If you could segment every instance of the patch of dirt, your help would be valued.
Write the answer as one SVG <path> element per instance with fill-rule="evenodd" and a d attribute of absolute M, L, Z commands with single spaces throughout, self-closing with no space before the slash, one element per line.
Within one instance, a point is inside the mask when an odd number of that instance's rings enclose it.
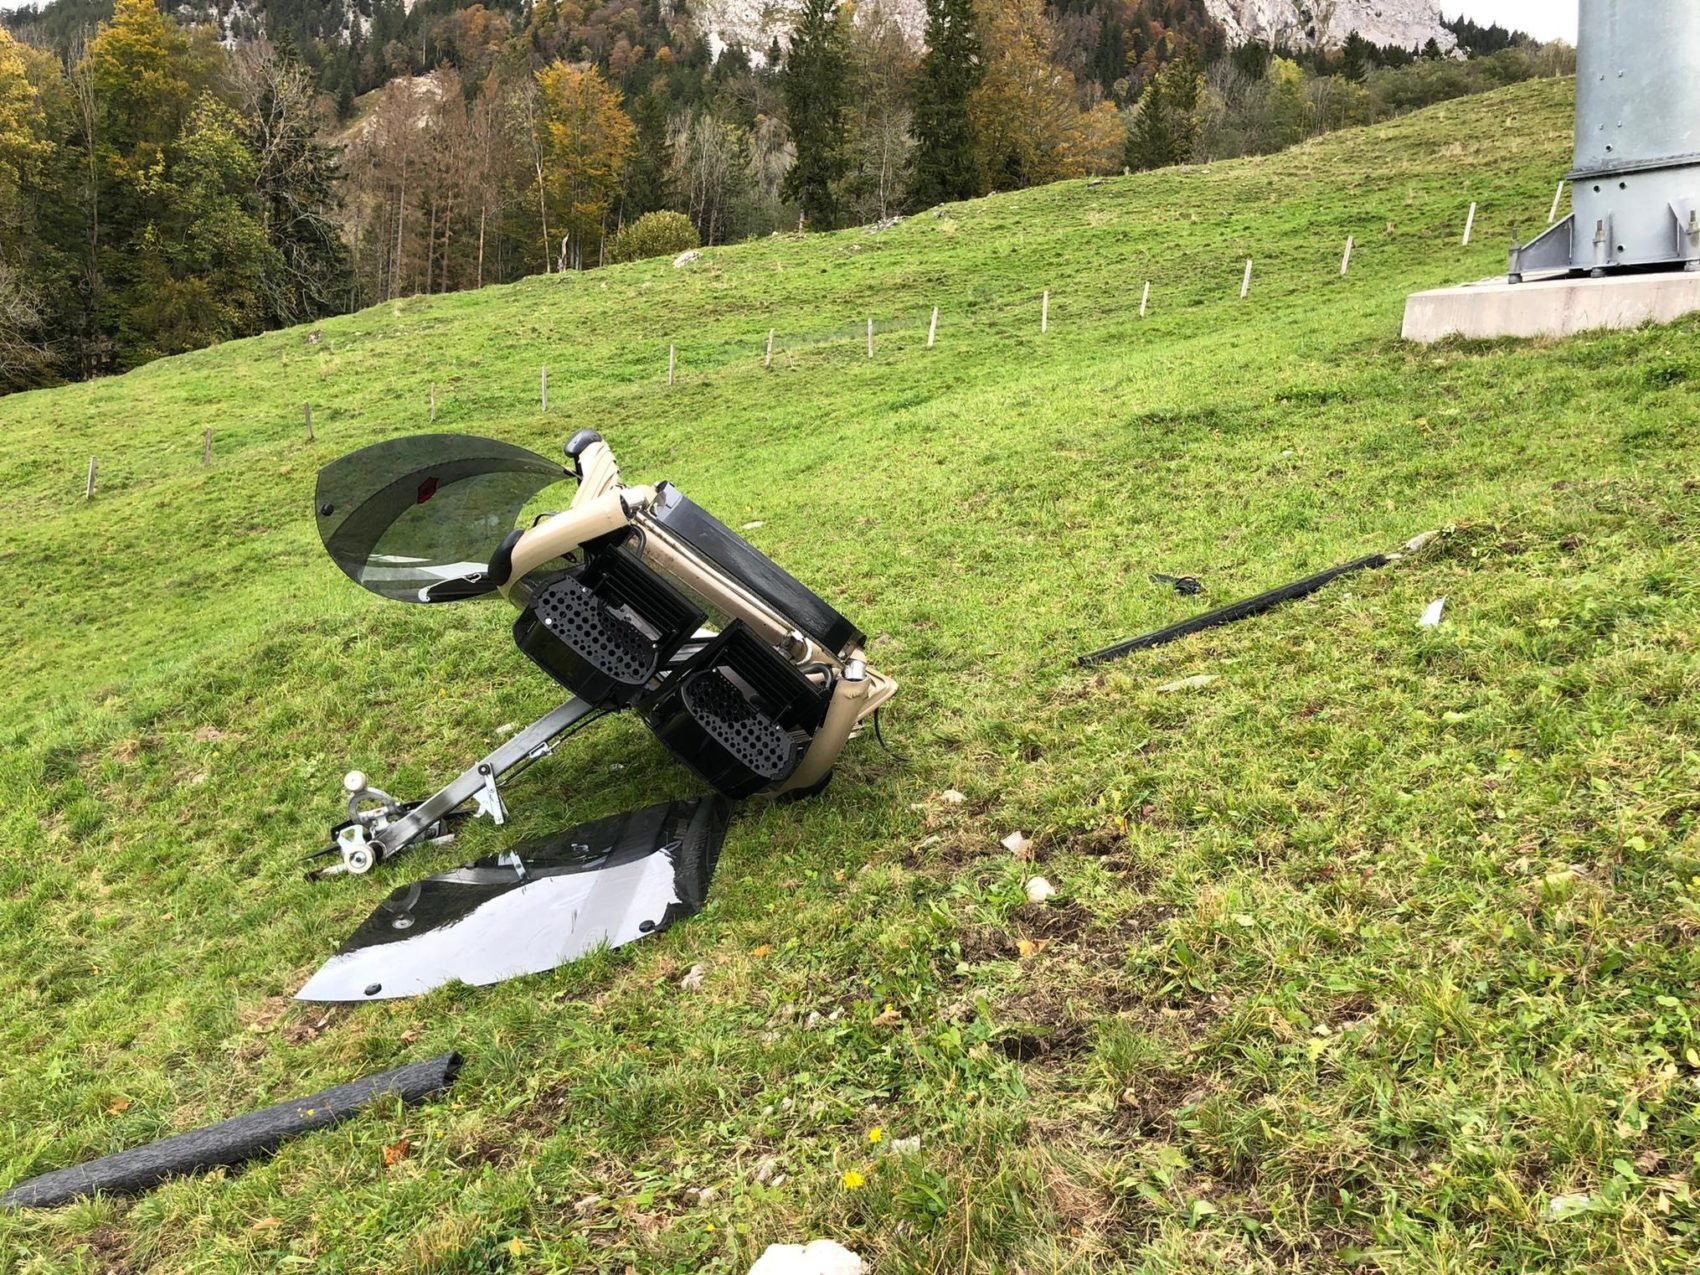
<path fill-rule="evenodd" d="M 1012 960 L 1018 957 L 1016 938 L 993 927 L 977 926 L 964 930 L 960 935 L 958 941 L 963 960 L 970 964 L 979 964 L 995 960 Z"/>
<path fill-rule="evenodd" d="M 126 1275 L 134 1269 L 130 1263 L 128 1241 L 122 1232 L 114 1226 L 101 1226 L 91 1233 L 88 1240 L 89 1256 L 94 1261 L 94 1269 L 106 1275 Z"/>
<path fill-rule="evenodd" d="M 1030 1024 L 1007 1030 L 991 1042 L 991 1047 L 1011 1060 L 1026 1063 L 1049 1059 L 1066 1059 L 1079 1055 L 1085 1049 L 1087 1033 L 1083 1024 L 1070 1022 L 1058 1025 Z"/>
<path fill-rule="evenodd" d="M 354 1006 L 347 1004 L 339 1004 L 326 1008 L 312 1007 L 301 1017 L 284 1028 L 282 1035 L 287 1042 L 294 1045 L 307 1043 L 317 1038 L 326 1031 L 333 1030 L 349 1017 Z"/>
<path fill-rule="evenodd" d="M 1021 906 L 1012 914 L 1012 923 L 1019 937 L 1034 939 L 1048 939 L 1058 943 L 1071 943 L 1078 939 L 1094 919 L 1093 914 L 1083 905 L 1075 901 L 1069 901 L 1061 904 L 1029 903 Z"/>
<path fill-rule="evenodd" d="M 1176 1114 L 1184 1108 L 1195 1105 L 1210 1093 L 1207 1080 L 1196 1075 L 1167 1072 L 1145 1072 L 1133 1078 L 1120 1096 L 1113 1122 L 1124 1130 L 1143 1137 L 1165 1140 L 1172 1138 L 1176 1131 Z"/>

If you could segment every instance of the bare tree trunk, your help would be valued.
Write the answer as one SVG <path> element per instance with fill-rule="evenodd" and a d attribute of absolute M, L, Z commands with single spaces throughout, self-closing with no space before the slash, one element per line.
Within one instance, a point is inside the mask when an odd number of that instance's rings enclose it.
<path fill-rule="evenodd" d="M 486 209 L 481 205 L 480 213 L 476 276 L 475 287 L 481 288 L 484 258 L 485 238 L 485 227 Z"/>

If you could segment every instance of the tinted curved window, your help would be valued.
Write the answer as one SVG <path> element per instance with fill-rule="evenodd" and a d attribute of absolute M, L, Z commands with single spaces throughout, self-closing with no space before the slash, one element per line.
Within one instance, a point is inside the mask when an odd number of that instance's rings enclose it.
<path fill-rule="evenodd" d="M 316 522 L 325 547 L 340 568 L 365 589 L 389 598 L 412 602 L 440 602 L 480 596 L 494 590 L 484 579 L 487 564 L 531 498 L 568 475 L 562 466 L 528 450 L 495 440 L 463 435 L 435 434 L 411 436 L 378 443 L 339 459 L 320 471 L 316 489 Z"/>

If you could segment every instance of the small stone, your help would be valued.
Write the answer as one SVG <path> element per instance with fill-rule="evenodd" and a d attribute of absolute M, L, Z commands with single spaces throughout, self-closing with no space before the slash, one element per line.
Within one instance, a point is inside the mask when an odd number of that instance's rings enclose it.
<path fill-rule="evenodd" d="M 940 795 L 942 800 L 947 804 L 955 806 L 963 804 L 966 800 L 966 795 L 954 789 L 947 789 Z"/>
<path fill-rule="evenodd" d="M 770 1245 L 750 1269 L 748 1275 L 862 1275 L 866 1269 L 861 1257 L 831 1240 L 817 1240 L 804 1245 Z"/>
<path fill-rule="evenodd" d="M 1026 882 L 1025 891 L 1028 901 L 1035 904 L 1044 903 L 1058 893 L 1055 887 L 1045 878 L 1041 876 L 1035 876 Z"/>
<path fill-rule="evenodd" d="M 700 964 L 696 964 L 680 979 L 680 986 L 687 990 L 695 990 L 701 987 L 705 976 L 705 968 Z"/>
<path fill-rule="evenodd" d="M 765 524 L 761 519 L 744 523 L 742 529 L 748 531 L 762 528 Z"/>
<path fill-rule="evenodd" d="M 700 250 L 688 250 L 678 255 L 673 261 L 673 268 L 678 269 L 697 261 L 701 256 Z"/>
<path fill-rule="evenodd" d="M 884 1145 L 884 1154 L 891 1155 L 911 1154 L 919 1152 L 921 1145 L 921 1139 L 919 1135 L 889 1140 Z"/>
<path fill-rule="evenodd" d="M 1016 831 L 1009 834 L 1002 839 L 1000 844 L 1017 859 L 1026 860 L 1031 858 L 1031 841 L 1022 831 Z"/>
<path fill-rule="evenodd" d="M 811 1011 L 808 1015 L 804 1024 L 805 1030 L 812 1030 L 818 1027 L 823 1020 L 822 1015 L 817 1011 Z"/>

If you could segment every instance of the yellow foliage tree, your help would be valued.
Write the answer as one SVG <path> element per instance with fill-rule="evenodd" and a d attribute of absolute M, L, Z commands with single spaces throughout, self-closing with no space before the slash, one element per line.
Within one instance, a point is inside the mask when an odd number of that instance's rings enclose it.
<path fill-rule="evenodd" d="M 21 200 L 27 177 L 50 149 L 42 137 L 43 115 L 37 90 L 30 80 L 21 47 L 4 27 L 0 27 L 0 245 L 15 232 L 21 218 Z"/>
<path fill-rule="evenodd" d="M 549 224 L 565 233 L 571 263 L 581 266 L 602 240 L 634 142 L 635 127 L 622 108 L 622 95 L 592 66 L 577 67 L 557 61 L 537 73 L 544 137 L 545 185 L 549 195 Z"/>
<path fill-rule="evenodd" d="M 1101 169 L 1108 164 L 1111 111 L 1082 112 L 1073 74 L 1053 61 L 1055 31 L 1042 0 L 980 0 L 977 9 L 986 70 L 969 101 L 982 179 L 986 190 L 1010 189 L 1040 184 Z"/>

